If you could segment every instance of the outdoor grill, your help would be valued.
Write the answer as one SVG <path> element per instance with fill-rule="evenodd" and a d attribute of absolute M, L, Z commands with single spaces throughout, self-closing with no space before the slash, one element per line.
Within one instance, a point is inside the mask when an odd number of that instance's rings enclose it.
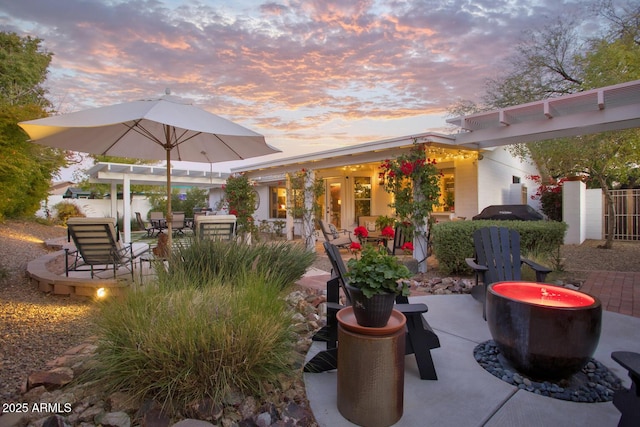
<path fill-rule="evenodd" d="M 544 219 L 543 215 L 530 206 L 522 204 L 523 205 L 491 205 L 482 210 L 482 212 L 471 219 L 475 220 L 516 220 L 531 221 L 542 220 Z"/>

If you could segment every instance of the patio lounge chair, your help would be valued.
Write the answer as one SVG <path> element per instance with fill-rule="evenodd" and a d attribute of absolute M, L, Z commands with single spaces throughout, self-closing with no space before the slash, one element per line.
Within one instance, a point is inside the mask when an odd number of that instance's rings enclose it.
<path fill-rule="evenodd" d="M 195 218 L 195 223 L 196 237 L 201 239 L 230 240 L 234 238 L 236 234 L 236 227 L 237 217 L 234 215 L 209 215 L 205 216 L 199 216 Z"/>
<path fill-rule="evenodd" d="M 343 292 L 348 305 L 351 301 L 346 286 L 348 282 L 346 278 L 346 267 L 339 252 L 338 248 L 330 243 L 324 242 L 324 248 L 332 265 L 333 276 L 327 283 L 327 325 L 321 329 L 314 335 L 313 340 L 318 341 L 323 341 L 327 343 L 327 349 L 318 353 L 304 367 L 304 372 L 321 372 L 337 368 L 337 330 L 338 326 L 336 317 L 336 313 L 344 306 L 339 303 L 340 288 Z M 398 296 L 394 308 L 404 314 L 406 318 L 406 330 L 405 355 L 414 354 L 420 374 L 421 379 L 438 380 L 430 350 L 440 347 L 439 339 L 422 314 L 428 312 L 428 307 L 424 304 L 408 304 L 408 297 Z"/>
<path fill-rule="evenodd" d="M 68 239 L 74 243 L 76 251 L 65 249 L 65 264 L 66 276 L 71 271 L 91 271 L 91 278 L 94 278 L 95 272 L 112 270 L 114 279 L 120 267 L 125 267 L 130 271 L 132 279 L 134 274 L 134 259 L 148 251 L 150 247 L 145 243 L 131 244 L 133 243 L 123 244 L 119 241 L 119 234 L 116 229 L 116 218 L 68 218 L 67 224 L 68 230 Z M 69 266 L 69 257 L 75 255 L 74 261 Z"/>
<path fill-rule="evenodd" d="M 135 212 L 137 224 L 140 229 L 146 232 L 146 237 L 153 237 L 153 233 L 155 229 L 152 225 L 149 225 L 145 224 L 144 220 L 143 220 L 140 212 Z"/>
<path fill-rule="evenodd" d="M 478 300 L 485 304 L 487 287 L 494 282 L 520 280 L 522 264 L 526 264 L 535 271 L 537 282 L 543 282 L 550 269 L 520 256 L 520 236 L 518 232 L 504 227 L 491 226 L 478 229 L 473 235 L 476 257 L 465 259 L 466 263 L 474 270 L 476 278 L 476 285 L 472 291 L 472 295 Z M 486 312 L 483 308 L 483 315 L 486 321 Z M 480 279 L 483 285 L 478 285 Z"/>
<path fill-rule="evenodd" d="M 345 229 L 339 230 L 333 225 L 324 220 L 319 220 L 319 226 L 326 242 L 328 242 L 339 248 L 344 248 L 348 249 L 353 242 L 355 241 L 351 239 L 351 232 Z"/>

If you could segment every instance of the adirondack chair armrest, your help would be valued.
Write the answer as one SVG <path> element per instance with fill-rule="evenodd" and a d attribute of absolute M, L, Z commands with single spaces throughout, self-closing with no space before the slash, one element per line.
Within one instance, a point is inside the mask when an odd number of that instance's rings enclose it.
<path fill-rule="evenodd" d="M 532 261 L 526 258 L 521 258 L 522 263 L 527 265 L 535 271 L 536 277 L 536 282 L 543 282 L 547 274 L 549 274 L 552 270 L 546 267 Z"/>
<path fill-rule="evenodd" d="M 332 302 L 326 302 L 326 307 L 328 312 L 330 311 L 334 311 L 336 312 L 342 309 L 343 308 L 345 308 L 345 306 L 338 303 Z"/>
<path fill-rule="evenodd" d="M 465 260 L 468 266 L 478 273 L 483 273 L 487 271 L 488 271 L 488 267 L 484 265 L 477 264 L 474 258 L 465 258 Z"/>
<path fill-rule="evenodd" d="M 617 351 L 611 353 L 611 358 L 619 364 L 628 371 L 630 377 L 636 384 L 640 383 L 640 353 L 631 352 L 625 351 Z"/>
<path fill-rule="evenodd" d="M 425 313 L 429 310 L 426 304 L 420 303 L 416 303 L 412 304 L 397 304 L 393 307 L 405 315 L 418 314 Z"/>

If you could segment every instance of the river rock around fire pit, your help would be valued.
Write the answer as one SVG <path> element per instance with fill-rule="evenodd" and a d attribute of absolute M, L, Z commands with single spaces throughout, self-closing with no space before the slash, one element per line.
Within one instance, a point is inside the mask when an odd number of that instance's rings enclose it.
<path fill-rule="evenodd" d="M 482 368 L 496 377 L 523 390 L 544 396 L 562 400 L 591 403 L 612 401 L 614 392 L 622 388 L 621 380 L 606 367 L 595 359 L 590 359 L 583 369 L 569 378 L 553 381 L 538 381 L 528 376 L 518 372 L 501 356 L 498 348 L 492 339 L 476 346 L 474 350 L 474 358 Z"/>

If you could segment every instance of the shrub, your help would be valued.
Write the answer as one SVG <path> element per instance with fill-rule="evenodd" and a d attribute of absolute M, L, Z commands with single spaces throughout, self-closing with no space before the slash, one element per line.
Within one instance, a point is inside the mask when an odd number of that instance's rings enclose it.
<path fill-rule="evenodd" d="M 156 269 L 159 273 L 158 278 L 161 286 L 174 287 L 181 283 L 189 286 L 202 287 L 212 284 L 235 285 L 237 277 L 243 273 L 253 272 L 268 280 L 268 284 L 279 289 L 285 289 L 299 279 L 313 262 L 315 258 L 315 253 L 308 251 L 301 245 L 288 242 L 262 242 L 250 245 L 233 241 L 217 241 L 205 239 L 201 240 L 192 240 L 189 245 L 179 246 L 170 259 L 168 269 Z"/>
<path fill-rule="evenodd" d="M 293 363 L 299 363 L 293 350 L 292 317 L 278 287 L 270 286 L 267 279 L 256 274 L 239 273 L 235 279 L 237 286 L 214 286 L 200 287 L 180 286 L 176 289 L 148 286 L 143 290 L 129 292 L 124 298 L 103 303 L 97 321 L 101 338 L 96 358 L 96 366 L 89 372 L 89 378 L 100 381 L 110 391 L 123 391 L 138 399 L 153 399 L 173 410 L 179 410 L 189 403 L 207 398 L 217 401 L 234 391 L 260 396 L 267 388 L 277 384 L 278 377 L 283 373 L 294 371 Z"/>
<path fill-rule="evenodd" d="M 65 226 L 69 217 L 83 217 L 85 216 L 77 205 L 69 202 L 60 202 L 53 206 L 56 212 L 56 216 L 57 220 Z"/>
<path fill-rule="evenodd" d="M 432 229 L 434 252 L 439 264 L 440 272 L 444 274 L 456 273 L 461 274 L 471 274 L 472 270 L 468 268 L 464 258 L 470 258 L 474 256 L 473 232 L 482 227 L 494 226 L 505 227 L 516 230 L 520 233 L 521 245 L 521 251 L 524 256 L 530 253 L 539 256 L 547 256 L 552 257 L 562 245 L 567 226 L 565 223 L 552 221 L 507 221 L 480 220 L 476 221 L 461 221 L 445 222 L 434 225 Z"/>

